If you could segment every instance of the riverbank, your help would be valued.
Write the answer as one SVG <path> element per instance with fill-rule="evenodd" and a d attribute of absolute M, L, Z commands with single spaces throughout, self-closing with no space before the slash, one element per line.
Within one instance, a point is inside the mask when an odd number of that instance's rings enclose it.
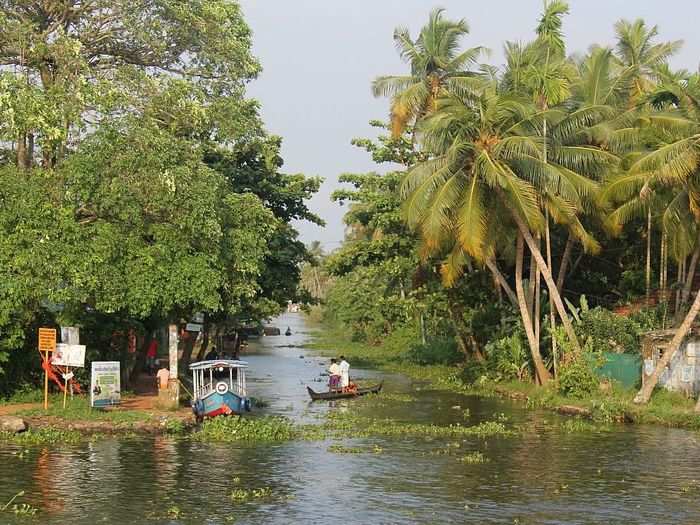
<path fill-rule="evenodd" d="M 101 435 L 152 434 L 180 433 L 194 426 L 194 420 L 190 410 L 184 408 L 177 410 L 160 410 L 148 399 L 142 399 L 138 396 L 127 397 L 122 406 L 106 409 L 92 409 L 86 396 L 78 396 L 68 399 L 64 410 L 62 394 L 50 395 L 49 409 L 44 411 L 42 403 L 24 402 L 20 399 L 12 403 L 6 402 L 0 405 L 0 417 L 11 416 L 22 419 L 29 430 L 20 433 L 0 432 L 0 440 L 24 443 L 40 443 L 73 442 L 85 437 L 89 438 Z M 29 394 L 28 399 L 32 398 L 33 394 Z"/>
<path fill-rule="evenodd" d="M 533 409 L 547 409 L 561 414 L 585 418 L 604 423 L 612 422 L 661 425 L 670 427 L 700 430 L 700 415 L 693 412 L 695 401 L 679 394 L 658 389 L 647 405 L 637 405 L 631 402 L 637 390 L 627 390 L 616 387 L 582 398 L 566 396 L 558 392 L 553 385 L 548 387 L 539 387 L 531 383 L 517 381 L 497 382 L 485 377 L 474 381 L 467 381 L 465 369 L 459 365 L 417 364 L 410 361 L 406 354 L 406 348 L 400 340 L 374 346 L 364 343 L 352 341 L 342 332 L 325 328 L 321 331 L 315 332 L 314 340 L 309 346 L 326 355 L 344 355 L 355 367 L 372 368 L 392 373 L 401 373 L 415 380 L 424 381 L 430 388 L 481 397 L 500 397 L 520 402 Z"/>

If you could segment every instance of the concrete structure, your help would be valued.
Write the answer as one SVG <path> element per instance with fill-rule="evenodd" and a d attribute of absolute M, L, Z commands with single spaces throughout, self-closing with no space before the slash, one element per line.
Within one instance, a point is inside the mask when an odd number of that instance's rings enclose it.
<path fill-rule="evenodd" d="M 674 356 L 666 370 L 661 375 L 658 384 L 671 391 L 681 392 L 690 397 L 695 397 L 700 391 L 700 329 L 694 326 Z M 643 362 L 642 379 L 643 385 L 653 371 L 658 361 L 667 349 L 675 333 L 675 330 L 658 330 L 644 334 L 642 338 L 642 356 Z"/>

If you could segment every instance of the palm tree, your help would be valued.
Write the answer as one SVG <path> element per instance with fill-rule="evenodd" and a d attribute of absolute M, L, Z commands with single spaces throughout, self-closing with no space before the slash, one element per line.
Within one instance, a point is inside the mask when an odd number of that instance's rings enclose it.
<path fill-rule="evenodd" d="M 627 70 L 625 74 L 629 78 L 628 91 L 628 99 L 630 107 L 640 103 L 644 96 L 654 89 L 656 76 L 660 67 L 664 66 L 669 58 L 679 51 L 683 43 L 681 40 L 657 43 L 654 41 L 658 35 L 658 26 L 653 26 L 649 29 L 643 19 L 638 19 L 632 22 L 622 19 L 615 24 L 615 30 L 617 39 L 616 54 L 621 63 Z"/>
<path fill-rule="evenodd" d="M 409 125 L 432 111 L 436 100 L 447 92 L 460 93 L 471 92 L 480 88 L 480 73 L 468 71 L 476 64 L 479 56 L 486 50 L 480 46 L 460 51 L 460 39 L 469 33 L 467 22 L 463 19 L 452 21 L 443 18 L 444 9 L 436 9 L 430 14 L 428 23 L 423 27 L 417 39 L 413 41 L 407 28 L 400 27 L 395 29 L 393 38 L 401 59 L 410 64 L 411 71 L 409 75 L 377 77 L 372 84 L 373 96 L 391 96 L 391 130 L 394 138 L 399 137 Z"/>
<path fill-rule="evenodd" d="M 498 240 L 488 233 L 497 229 L 495 225 L 511 224 L 528 247 L 541 271 L 569 339 L 578 347 L 578 342 L 551 273 L 533 237 L 533 232 L 541 232 L 544 227 L 543 209 L 548 210 L 555 222 L 566 226 L 588 250 L 594 251 L 599 247 L 579 221 L 578 213 L 595 194 L 597 184 L 579 172 L 584 166 L 591 172 L 601 171 L 614 160 L 614 156 L 589 146 L 568 145 L 565 140 L 577 127 L 580 116 L 559 111 L 540 112 L 532 102 L 507 94 L 500 94 L 494 85 L 476 98 L 451 95 L 438 99 L 435 112 L 423 121 L 420 131 L 423 149 L 433 157 L 410 169 L 402 186 L 407 219 L 410 226 L 418 231 L 426 248 L 438 253 L 448 247 L 453 239 L 457 239 L 465 253 L 479 261 L 491 260 L 495 254 Z M 548 382 L 549 374 L 542 361 L 523 300 L 519 300 L 523 319 L 540 383 Z M 543 160 L 541 154 L 543 147 L 542 122 L 545 117 L 552 125 L 549 162 Z"/>

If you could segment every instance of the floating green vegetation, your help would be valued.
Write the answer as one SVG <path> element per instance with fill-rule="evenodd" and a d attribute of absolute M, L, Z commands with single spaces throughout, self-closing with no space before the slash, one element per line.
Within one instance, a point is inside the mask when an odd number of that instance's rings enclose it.
<path fill-rule="evenodd" d="M 180 435 L 184 434 L 187 430 L 187 426 L 183 420 L 176 418 L 170 418 L 165 421 L 165 433 L 173 435 Z"/>
<path fill-rule="evenodd" d="M 17 516 L 26 517 L 33 517 L 38 511 L 38 509 L 27 503 L 16 503 L 17 499 L 22 497 L 26 494 L 24 491 L 20 491 L 11 498 L 7 503 L 0 507 L 0 513 L 11 512 Z"/>
<path fill-rule="evenodd" d="M 412 402 L 416 400 L 414 396 L 404 393 L 398 393 L 382 392 L 384 393 L 372 394 L 368 394 L 359 399 L 361 403 L 378 403 L 376 402 L 384 403 L 388 402 L 405 403 Z"/>
<path fill-rule="evenodd" d="M 449 443 L 444 447 L 432 450 L 426 454 L 428 455 L 447 456 L 452 456 L 458 454 L 461 450 L 462 444 L 459 442 L 453 442 Z"/>
<path fill-rule="evenodd" d="M 239 441 L 260 442 L 274 442 L 291 440 L 298 436 L 299 432 L 295 428 L 290 421 L 282 417 L 273 416 L 246 418 L 232 416 L 230 417 L 219 417 L 205 421 L 200 430 L 192 435 L 193 439 L 203 441 L 235 442 Z"/>
<path fill-rule="evenodd" d="M 495 421 L 488 421 L 472 426 L 466 426 L 458 424 L 453 424 L 445 426 L 440 426 L 432 424 L 410 423 L 404 423 L 389 419 L 374 419 L 357 415 L 349 412 L 334 412 L 328 415 L 328 420 L 320 427 L 327 430 L 331 435 L 346 437 L 369 437 L 374 436 L 397 437 L 425 437 L 444 438 L 464 436 L 488 437 L 495 436 L 515 436 L 515 431 L 508 429 L 503 423 Z"/>
<path fill-rule="evenodd" d="M 273 497 L 273 491 L 271 487 L 260 487 L 262 488 L 248 489 L 234 489 L 229 497 L 235 502 L 241 502 L 253 500 L 258 500 L 269 499 Z"/>
<path fill-rule="evenodd" d="M 370 447 L 346 447 L 341 445 L 335 444 L 337 445 L 332 445 L 326 449 L 330 452 L 338 454 L 367 454 L 371 453 L 375 454 L 379 454 L 383 452 L 383 449 L 377 445 Z"/>
<path fill-rule="evenodd" d="M 566 433 L 585 433 L 609 431 L 609 427 L 590 422 L 582 419 L 569 419 L 559 424 L 558 429 Z"/>
<path fill-rule="evenodd" d="M 69 444 L 75 444 L 86 438 L 80 432 L 73 430 L 50 428 L 48 427 L 35 430 L 30 430 L 20 433 L 0 432 L 0 441 L 9 442 L 24 445 Z M 93 435 L 89 438 L 95 439 L 98 435 Z"/>
<path fill-rule="evenodd" d="M 691 480 L 681 485 L 680 489 L 681 493 L 687 494 L 687 493 L 700 491 L 700 483 L 696 480 Z"/>
<path fill-rule="evenodd" d="M 483 453 L 476 451 L 460 457 L 459 461 L 466 464 L 481 464 L 489 462 L 489 460 Z"/>

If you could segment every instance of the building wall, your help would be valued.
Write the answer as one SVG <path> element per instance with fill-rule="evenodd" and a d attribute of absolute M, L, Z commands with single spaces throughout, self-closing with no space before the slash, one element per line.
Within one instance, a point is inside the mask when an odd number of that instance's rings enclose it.
<path fill-rule="evenodd" d="M 674 356 L 671 362 L 659 379 L 659 384 L 669 390 L 683 393 L 689 396 L 696 396 L 700 391 L 700 340 L 694 339 L 684 342 Z M 644 382 L 654 369 L 662 351 L 666 350 L 668 342 L 652 342 L 647 345 L 644 352 L 643 373 Z"/>

